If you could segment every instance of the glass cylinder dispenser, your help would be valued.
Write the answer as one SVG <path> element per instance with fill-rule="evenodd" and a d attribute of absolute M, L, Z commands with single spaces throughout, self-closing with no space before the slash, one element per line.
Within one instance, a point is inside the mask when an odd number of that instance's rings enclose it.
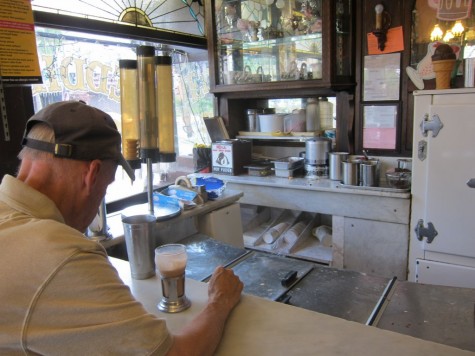
<path fill-rule="evenodd" d="M 120 78 L 120 92 L 121 114 L 122 148 L 124 157 L 134 169 L 140 168 L 140 158 L 139 153 L 140 135 L 137 82 L 137 60 L 119 60 Z"/>
<path fill-rule="evenodd" d="M 175 138 L 174 121 L 173 90 L 172 67 L 172 58 L 169 56 L 158 56 L 155 58 L 156 68 L 157 98 L 158 124 L 159 128 L 158 140 L 160 151 L 160 162 L 174 162 L 176 159 L 174 136 Z"/>
<path fill-rule="evenodd" d="M 137 49 L 137 66 L 138 84 L 139 106 L 140 138 L 140 154 L 142 159 L 152 159 L 152 161 L 157 162 L 159 158 L 158 133 L 158 123 L 156 99 L 155 72 L 155 48 L 152 46 L 139 46 Z"/>

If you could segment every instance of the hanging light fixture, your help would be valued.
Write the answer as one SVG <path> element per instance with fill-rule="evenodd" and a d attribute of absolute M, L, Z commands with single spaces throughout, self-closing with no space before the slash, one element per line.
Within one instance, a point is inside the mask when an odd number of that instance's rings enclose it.
<path fill-rule="evenodd" d="M 460 20 L 457 20 L 451 30 L 452 34 L 456 37 L 461 36 L 465 30 L 465 29 L 462 24 Z"/>
<path fill-rule="evenodd" d="M 430 39 L 432 42 L 441 40 L 444 42 L 448 42 L 454 38 L 457 37 L 461 37 L 464 35 L 465 29 L 461 21 L 457 20 L 454 24 L 451 29 L 447 30 L 444 35 L 444 33 L 440 27 L 439 24 L 435 24 L 433 29 L 432 30 L 430 35 Z"/>
<path fill-rule="evenodd" d="M 443 38 L 443 42 L 448 42 L 455 37 L 451 30 L 447 30 Z"/>
<path fill-rule="evenodd" d="M 440 24 L 436 24 L 433 29 L 430 35 L 430 39 L 432 42 L 436 41 L 441 40 L 443 36 L 443 32 L 439 25 Z"/>

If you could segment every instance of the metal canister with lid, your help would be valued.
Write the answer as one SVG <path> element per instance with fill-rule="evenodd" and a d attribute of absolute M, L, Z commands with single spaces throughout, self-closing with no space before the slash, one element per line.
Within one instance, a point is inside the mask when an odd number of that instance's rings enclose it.
<path fill-rule="evenodd" d="M 306 131 L 309 132 L 321 130 L 320 129 L 319 113 L 318 100 L 315 98 L 310 98 L 307 100 L 306 111 Z"/>
<path fill-rule="evenodd" d="M 248 118 L 247 125 L 247 131 L 251 132 L 255 132 L 259 131 L 257 126 L 258 124 L 258 118 L 257 120 L 258 110 L 256 109 L 248 109 L 247 112 L 247 120 Z"/>
<path fill-rule="evenodd" d="M 331 139 L 322 137 L 315 137 L 317 138 L 310 139 L 306 141 L 305 164 L 306 176 L 309 178 L 328 178 L 329 174 L 329 152 L 331 152 L 331 147 L 332 143 Z"/>

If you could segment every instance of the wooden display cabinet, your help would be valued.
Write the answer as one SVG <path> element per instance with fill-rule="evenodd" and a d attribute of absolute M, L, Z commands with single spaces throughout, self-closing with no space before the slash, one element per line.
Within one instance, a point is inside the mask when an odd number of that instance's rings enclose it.
<path fill-rule="evenodd" d="M 343 90 L 352 88 L 354 84 L 353 62 L 354 52 L 353 27 L 353 0 L 211 0 L 206 3 L 207 33 L 211 73 L 211 92 L 216 93 L 224 93 L 232 91 L 247 92 L 254 92 L 262 90 L 280 90 L 284 87 L 290 89 L 303 90 L 316 87 Z"/>
<path fill-rule="evenodd" d="M 215 95 L 218 114 L 223 117 L 231 137 L 235 137 L 239 131 L 244 131 L 246 123 L 246 108 L 267 108 L 269 99 L 300 98 L 331 96 L 337 98 L 337 149 L 349 149 L 348 133 L 352 130 L 353 117 L 354 65 L 354 0 L 211 0 L 206 2 L 206 23 L 210 69 L 210 91 Z"/>

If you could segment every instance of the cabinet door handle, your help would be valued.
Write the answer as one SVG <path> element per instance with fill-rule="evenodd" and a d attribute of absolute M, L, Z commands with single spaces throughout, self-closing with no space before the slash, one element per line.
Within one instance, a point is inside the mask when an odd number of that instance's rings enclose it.
<path fill-rule="evenodd" d="M 420 128 L 423 136 L 427 138 L 428 132 L 428 131 L 432 131 L 432 137 L 436 137 L 441 129 L 442 129 L 444 125 L 437 114 L 433 115 L 431 120 L 430 121 L 427 113 L 424 117 L 420 124 Z"/>

